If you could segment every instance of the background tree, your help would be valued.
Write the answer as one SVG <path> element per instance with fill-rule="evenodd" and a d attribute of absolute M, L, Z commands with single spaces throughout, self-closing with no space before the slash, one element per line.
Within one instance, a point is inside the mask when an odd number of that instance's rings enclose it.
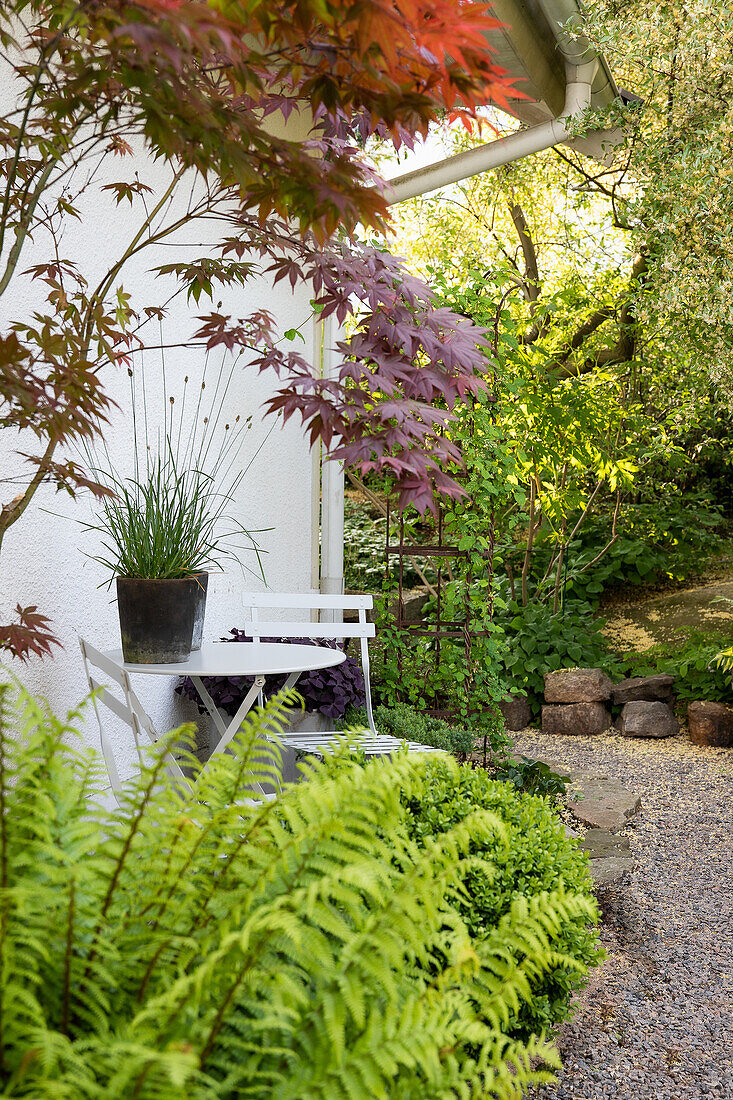
<path fill-rule="evenodd" d="M 690 349 L 712 378 L 730 388 L 733 338 L 733 301 L 730 284 L 733 267 L 733 75 L 730 64 L 730 46 L 733 35 L 733 12 L 729 4 L 711 4 L 701 0 L 644 0 L 640 5 L 612 0 L 594 0 L 588 6 L 587 29 L 604 50 L 618 81 L 639 97 L 639 102 L 622 113 L 628 139 L 618 152 L 615 173 L 600 180 L 595 172 L 588 173 L 588 185 L 613 196 L 619 221 L 639 255 L 644 273 L 634 296 L 635 313 L 646 328 L 664 332 L 668 341 Z"/>
<path fill-rule="evenodd" d="M 587 572 L 602 552 L 613 547 L 648 487 L 657 492 L 666 481 L 685 491 L 700 478 L 685 460 L 713 455 L 727 420 L 698 350 L 696 334 L 684 335 L 665 306 L 675 281 L 666 274 L 662 295 L 649 259 L 654 252 L 648 227 L 656 224 L 655 215 L 639 216 L 646 198 L 632 167 L 645 111 L 638 101 L 625 108 L 619 103 L 607 120 L 624 123 L 628 136 L 613 165 L 604 168 L 563 146 L 467 181 L 443 193 L 401 205 L 393 226 L 392 248 L 407 254 L 410 265 L 445 290 L 447 303 L 497 332 L 497 355 L 491 364 L 505 396 L 494 413 L 514 445 L 522 497 L 507 493 L 507 508 L 524 510 L 524 523 L 513 528 L 509 558 L 511 594 L 527 605 L 532 555 L 543 560 L 534 594 L 558 606 L 566 579 L 568 539 L 599 509 L 608 527 L 605 542 L 576 557 L 576 569 Z M 478 138 L 453 129 L 442 138 L 450 153 L 473 144 Z M 635 21 L 635 33 L 642 36 L 651 9 L 644 8 Z M 493 112 L 490 123 L 502 133 L 515 125 Z M 693 290 L 688 287 L 689 310 L 695 310 Z"/>
<path fill-rule="evenodd" d="M 327 382 L 281 338 L 267 309 L 239 319 L 210 312 L 192 325 L 191 342 L 243 351 L 257 368 L 277 371 L 282 382 L 270 405 L 288 417 L 300 412 L 310 433 L 351 463 L 390 472 L 405 498 L 427 508 L 433 491 L 458 492 L 446 469 L 459 453 L 437 430 L 445 414 L 429 410 L 438 395 L 446 409 L 481 384 L 473 369 L 480 336 L 464 320 L 434 308 L 428 287 L 403 275 L 397 262 L 348 240 L 358 223 L 380 230 L 386 210 L 377 179 L 357 155 L 358 144 L 375 131 L 399 147 L 447 109 L 469 116 L 488 97 L 500 98 L 506 81 L 491 62 L 482 31 L 492 24 L 483 4 L 462 3 L 459 18 L 448 0 L 412 0 L 398 4 L 329 2 L 169 3 L 159 0 L 65 3 L 48 0 L 15 0 L 0 4 L 1 57 L 17 103 L 0 121 L 0 299 L 19 278 L 42 280 L 49 289 L 42 309 L 5 319 L 0 337 L 0 427 L 20 433 L 20 468 L 2 474 L 11 491 L 0 509 L 0 543 L 46 481 L 74 495 L 81 486 L 100 492 L 67 450 L 68 444 L 88 443 L 102 431 L 111 405 L 102 385 L 104 369 L 125 364 L 178 292 L 194 300 L 261 276 L 312 281 L 321 317 L 364 310 L 363 325 L 344 352 L 341 376 Z M 92 283 L 66 252 L 67 226 L 90 216 L 88 201 L 106 164 L 141 150 L 170 168 L 167 186 L 155 190 L 138 172 L 102 185 L 112 201 L 139 210 L 139 226 L 99 282 Z M 158 303 L 140 303 L 122 280 L 126 263 L 187 227 L 213 219 L 223 226 L 218 248 L 157 267 L 174 284 Z M 48 651 L 53 638 L 37 608 L 17 608 L 18 622 L 0 627 L 0 646 L 20 656 Z M 307 141 L 276 135 L 305 105 L 314 123 Z"/>
<path fill-rule="evenodd" d="M 675 290 L 674 254 L 661 252 L 655 236 L 666 215 L 649 205 L 659 177 L 646 189 L 633 157 L 647 125 L 644 103 L 617 104 L 606 121 L 627 124 L 627 138 L 611 166 L 603 167 L 562 146 L 397 208 L 388 243 L 443 294 L 446 305 L 485 326 L 491 335 L 485 372 L 499 399 L 495 404 L 466 406 L 458 428 L 472 483 L 479 486 L 479 504 L 469 518 L 457 507 L 457 541 L 482 549 L 475 519 L 480 511 L 484 542 L 494 551 L 495 667 L 532 692 L 542 691 L 542 671 L 570 664 L 594 664 L 609 658 L 596 618 L 602 597 L 622 585 L 679 581 L 696 572 L 720 546 L 721 510 L 730 506 L 730 418 L 710 377 L 711 358 L 700 354 L 693 318 L 696 305 L 692 280 L 686 283 L 687 327 L 668 305 Z M 442 139 L 450 154 L 483 139 L 454 127 Z M 645 7 L 634 25 L 639 49 L 652 8 Z M 516 125 L 493 112 L 490 121 L 500 132 Z M 433 584 L 436 563 L 421 561 L 424 577 Z M 726 347 L 722 312 L 718 311 L 716 332 Z M 702 295 L 718 293 L 710 283 Z M 679 258 L 684 281 L 687 261 Z"/>

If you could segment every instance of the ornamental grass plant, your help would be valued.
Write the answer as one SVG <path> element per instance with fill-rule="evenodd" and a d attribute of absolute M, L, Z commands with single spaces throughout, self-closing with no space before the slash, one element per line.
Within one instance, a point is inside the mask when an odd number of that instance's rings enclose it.
<path fill-rule="evenodd" d="M 191 727 L 172 732 L 149 750 L 139 776 L 126 785 L 121 807 L 107 811 L 99 805 L 100 764 L 78 735 L 79 711 L 62 720 L 7 678 L 0 688 L 0 1092 L 6 1097 L 125 1100 L 351 1100 L 355 1097 L 518 1099 L 528 1083 L 546 1081 L 559 1058 L 545 1036 L 512 1037 L 510 1028 L 541 974 L 558 966 L 557 930 L 566 922 L 593 919 L 592 903 L 548 873 L 544 889 L 503 898 L 492 925 L 477 935 L 455 905 L 473 868 L 489 883 L 511 838 L 498 810 L 474 806 L 466 815 L 416 836 L 406 807 L 423 798 L 430 764 L 426 757 L 404 755 L 359 766 L 345 755 L 312 769 L 309 780 L 286 788 L 274 802 L 248 803 L 253 773 L 271 777 L 279 762 L 272 734 L 284 720 L 286 698 L 250 715 L 230 748 L 203 768 L 190 756 L 192 788 L 176 786 L 163 769 L 165 752 L 191 740 Z M 446 757 L 442 773 L 458 780 L 459 766 Z M 532 846 L 532 819 L 527 819 L 527 848 Z"/>
<path fill-rule="evenodd" d="M 263 580 L 261 551 L 252 533 L 234 516 L 235 498 L 258 451 L 243 467 L 239 456 L 252 420 L 227 413 L 237 359 L 222 360 L 213 380 L 210 398 L 206 392 L 208 355 L 197 382 L 185 378 L 180 397 L 167 393 L 165 363 L 161 361 L 160 378 L 147 378 L 143 360 L 136 371 L 130 368 L 130 402 L 133 436 L 130 474 L 120 475 L 105 443 L 100 454 L 86 456 L 94 477 L 107 491 L 96 504 L 96 517 L 83 526 L 100 537 L 102 549 L 93 556 L 111 576 L 160 579 L 186 578 L 213 569 L 221 569 L 225 561 L 239 561 L 242 552 L 253 554 Z M 162 426 L 154 431 L 151 425 L 162 421 Z M 163 404 L 158 417 L 157 404 Z"/>

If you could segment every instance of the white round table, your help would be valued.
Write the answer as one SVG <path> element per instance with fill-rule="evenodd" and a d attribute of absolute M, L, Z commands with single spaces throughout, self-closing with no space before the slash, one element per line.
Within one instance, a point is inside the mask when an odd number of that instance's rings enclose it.
<path fill-rule="evenodd" d="M 106 652 L 105 656 L 130 673 L 156 675 L 193 676 L 230 676 L 287 675 L 336 666 L 345 660 L 344 651 L 328 647 L 293 643 L 241 642 L 206 643 L 197 651 L 193 651 L 187 661 L 164 664 L 136 664 L 124 662 L 121 648 Z"/>
<path fill-rule="evenodd" d="M 129 674 L 137 674 L 190 677 L 202 701 L 221 736 L 211 755 L 223 751 L 235 735 L 265 684 L 266 677 L 287 675 L 285 690 L 293 687 L 302 673 L 337 666 L 345 660 L 346 655 L 342 650 L 329 647 L 292 643 L 242 642 L 205 643 L 199 651 L 193 651 L 187 661 L 162 664 L 137 664 L 125 662 L 121 649 L 107 651 L 104 656 Z M 231 721 L 227 726 L 201 678 L 210 676 L 253 676 L 254 682 Z"/>

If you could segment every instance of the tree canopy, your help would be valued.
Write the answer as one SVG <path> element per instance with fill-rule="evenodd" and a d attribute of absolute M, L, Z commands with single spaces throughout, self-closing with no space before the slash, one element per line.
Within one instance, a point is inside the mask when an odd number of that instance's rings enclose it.
<path fill-rule="evenodd" d="M 0 337 L 0 427 L 21 432 L 22 468 L 4 479 L 22 489 L 0 506 L 0 543 L 45 481 L 74 494 L 81 487 L 100 490 L 62 448 L 99 435 L 111 408 L 104 386 L 104 370 L 126 364 L 136 349 L 145 347 L 150 322 L 162 318 L 177 293 L 194 302 L 259 278 L 312 282 L 315 316 L 360 314 L 358 333 L 341 347 L 343 362 L 336 378 L 321 380 L 318 367 L 294 350 L 264 305 L 245 318 L 210 312 L 195 318 L 189 343 L 207 349 L 221 344 L 252 366 L 276 372 L 280 379 L 271 407 L 287 417 L 300 414 L 310 432 L 350 464 L 391 473 L 403 497 L 424 510 L 437 492 L 461 492 L 445 468 L 459 456 L 438 429 L 458 397 L 483 385 L 474 368 L 482 333 L 446 309 L 436 310 L 428 287 L 404 275 L 398 263 L 350 238 L 357 224 L 383 228 L 386 208 L 379 181 L 358 153 L 366 137 L 375 132 L 400 147 L 448 111 L 470 120 L 478 104 L 501 97 L 508 81 L 492 62 L 483 32 L 495 24 L 484 3 L 423 0 L 387 4 L 373 0 L 288 0 L 209 4 L 194 0 L 12 0 L 0 4 L 1 59 L 16 102 L 0 121 L 0 298 L 21 278 L 41 280 L 48 287 L 46 308 L 6 318 Z M 86 200 L 101 188 L 112 204 L 130 204 L 139 214 L 139 227 L 117 251 L 109 250 L 107 272 L 96 285 L 67 250 L 65 227 L 94 216 Z M 168 239 L 207 220 L 223 226 L 218 242 L 154 268 L 174 286 L 158 302 L 141 302 L 124 280 L 126 264 Z M 17 653 L 47 650 L 36 608 L 18 609 L 20 624 L 0 628 L 0 646 Z M 109 168 L 141 145 L 168 169 L 168 184 L 146 177 L 146 162 L 116 179 Z M 304 113 L 309 134 L 289 137 L 287 122 Z M 174 201 L 187 194 L 182 215 Z M 24 259 L 33 245 L 33 267 Z M 437 396 L 444 411 L 430 407 Z"/>
<path fill-rule="evenodd" d="M 733 187 L 733 71 L 730 60 L 733 37 L 733 11 L 729 4 L 698 0 L 643 0 L 639 3 L 595 0 L 588 5 L 587 29 L 605 53 L 618 82 L 639 98 L 621 113 L 627 136 L 617 156 L 615 173 L 600 178 L 596 172 L 589 183 L 612 202 L 617 220 L 633 243 L 643 265 L 636 293 L 638 316 L 649 327 L 665 330 L 669 340 L 692 349 L 713 376 L 730 386 L 733 369 L 730 352 L 733 341 Z"/>

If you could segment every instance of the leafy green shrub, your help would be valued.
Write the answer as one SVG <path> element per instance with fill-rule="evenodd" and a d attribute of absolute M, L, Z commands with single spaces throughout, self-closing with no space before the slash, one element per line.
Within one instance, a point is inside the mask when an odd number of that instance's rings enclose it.
<path fill-rule="evenodd" d="M 592 897 L 587 857 L 568 836 L 546 800 L 517 793 L 511 784 L 491 779 L 487 772 L 467 766 L 449 767 L 443 757 L 429 761 L 420 793 L 407 798 L 410 834 L 421 843 L 430 843 L 478 810 L 489 811 L 500 819 L 505 830 L 474 838 L 471 849 L 480 861 L 463 865 L 462 890 L 453 896 L 454 908 L 469 930 L 478 954 L 485 939 L 493 942 L 497 930 L 518 900 L 527 905 L 551 895 Z M 507 1026 L 510 1035 L 522 1039 L 556 1025 L 570 1016 L 569 1002 L 573 991 L 582 985 L 589 966 L 600 961 L 595 934 L 590 924 L 597 918 L 594 903 L 560 919 L 554 930 L 553 945 L 558 954 L 552 965 L 532 977 L 530 997 L 515 1009 Z"/>
<path fill-rule="evenodd" d="M 503 624 L 506 634 L 502 658 L 508 677 L 523 687 L 535 712 L 539 711 L 540 700 L 544 692 L 544 673 L 567 667 L 602 667 L 611 673 L 616 671 L 618 660 L 609 654 L 606 641 L 601 632 L 603 620 L 596 618 L 590 606 L 586 603 L 566 601 L 564 606 L 557 614 L 544 604 L 530 602 L 525 608 L 513 601 L 509 606 L 509 617 Z"/>
<path fill-rule="evenodd" d="M 733 690 L 730 673 L 722 666 L 716 663 L 721 648 L 722 640 L 702 631 L 693 631 L 687 639 L 671 643 L 661 643 L 641 653 L 625 654 L 623 658 L 626 676 L 645 676 L 657 673 L 668 673 L 675 676 L 674 690 L 680 700 L 687 701 L 698 699 L 733 703 Z"/>
<path fill-rule="evenodd" d="M 610 518 L 605 516 L 589 521 L 568 549 L 566 594 L 595 603 L 606 589 L 623 585 L 648 585 L 666 581 L 681 582 L 699 573 L 713 554 L 722 548 L 724 541 L 720 533 L 721 509 L 704 497 L 672 495 L 670 499 L 624 506 L 618 524 L 618 537 L 608 552 L 592 567 L 583 572 L 609 540 Z"/>
<path fill-rule="evenodd" d="M 404 756 L 356 767 L 344 757 L 313 768 L 309 778 L 268 802 L 247 802 L 253 772 L 266 779 L 278 765 L 277 748 L 263 736 L 284 717 L 282 700 L 251 716 L 227 753 L 214 758 L 205 770 L 186 752 L 194 789 L 173 784 L 164 771 L 165 751 L 192 737 L 188 727 L 162 738 L 126 790 L 122 807 L 109 812 L 99 806 L 101 771 L 93 753 L 78 747 L 77 714 L 58 722 L 46 706 L 4 683 L 0 690 L 0 1086 L 1 1095 L 62 1100 L 232 1100 L 245 1096 L 270 1100 L 345 1100 L 364 1095 L 414 1100 L 471 1096 L 516 1100 L 526 1083 L 550 1079 L 537 1062 L 558 1065 L 554 1048 L 545 1041 L 512 1037 L 559 1015 L 563 990 L 573 987 L 592 953 L 584 862 L 553 828 L 544 802 L 518 797 L 506 784 L 488 783 L 447 757 Z"/>
<path fill-rule="evenodd" d="M 408 741 L 413 741 L 436 748 L 443 749 L 454 754 L 467 754 L 473 751 L 476 740 L 479 735 L 477 731 L 460 726 L 454 727 L 441 719 L 419 711 L 404 703 L 398 703 L 391 707 L 380 705 L 374 711 L 375 723 L 380 732 Z"/>
<path fill-rule="evenodd" d="M 569 780 L 555 772 L 543 761 L 521 756 L 519 758 L 507 757 L 492 773 L 494 778 L 510 783 L 517 789 L 529 794 L 547 797 L 552 801 L 565 793 Z"/>
<path fill-rule="evenodd" d="M 658 585 L 661 581 L 678 583 L 698 574 L 725 544 L 721 534 L 722 520 L 721 509 L 704 495 L 680 495 L 674 490 L 668 498 L 656 499 L 651 503 L 628 503 L 623 506 L 617 519 L 617 535 L 612 545 L 608 547 L 613 520 L 611 513 L 587 518 L 565 550 L 559 590 L 563 602 L 577 604 L 584 602 L 595 609 L 605 591 L 623 586 Z M 557 550 L 556 534 L 548 528 L 538 535 L 534 544 L 529 578 L 529 590 L 532 602 L 551 603 L 555 574 L 549 563 Z M 510 601 L 509 578 L 499 571 L 496 584 L 501 598 Z M 517 562 L 515 546 L 515 570 L 521 566 L 521 559 Z"/>

